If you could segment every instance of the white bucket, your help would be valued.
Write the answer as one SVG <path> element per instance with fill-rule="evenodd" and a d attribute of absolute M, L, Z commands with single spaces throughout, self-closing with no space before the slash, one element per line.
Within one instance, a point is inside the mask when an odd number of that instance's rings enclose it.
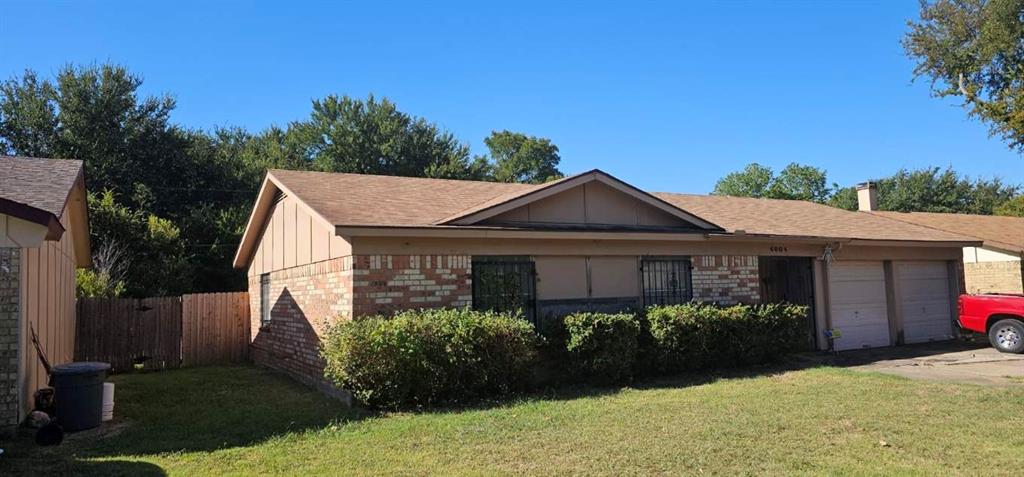
<path fill-rule="evenodd" d="M 114 393 L 115 387 L 114 383 L 104 382 L 103 387 L 102 414 L 102 421 L 109 421 L 113 419 L 114 397 Z"/>

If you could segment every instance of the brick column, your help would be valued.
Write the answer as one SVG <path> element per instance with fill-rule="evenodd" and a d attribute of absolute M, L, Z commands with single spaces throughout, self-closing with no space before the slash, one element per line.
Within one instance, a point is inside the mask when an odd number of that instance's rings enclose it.
<path fill-rule="evenodd" d="M 19 248 L 0 247 L 0 435 L 12 435 L 18 423 L 18 371 L 19 335 L 18 331 L 20 290 L 19 284 L 20 274 L 19 264 L 21 252 Z"/>

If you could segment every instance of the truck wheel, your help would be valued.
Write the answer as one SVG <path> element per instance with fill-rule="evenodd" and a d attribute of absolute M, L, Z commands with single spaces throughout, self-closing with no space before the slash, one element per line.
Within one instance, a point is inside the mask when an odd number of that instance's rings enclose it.
<path fill-rule="evenodd" d="M 1010 353 L 1020 353 L 1024 352 L 1024 322 L 1014 319 L 1005 319 L 997 322 L 991 327 L 988 333 L 991 345 L 1001 352 Z"/>

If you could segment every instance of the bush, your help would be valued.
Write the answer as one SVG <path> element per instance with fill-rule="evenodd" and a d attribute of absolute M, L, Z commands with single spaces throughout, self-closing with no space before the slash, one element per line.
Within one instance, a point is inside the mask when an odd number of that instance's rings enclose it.
<path fill-rule="evenodd" d="M 520 391 L 527 385 L 535 361 L 538 338 L 531 324 L 519 317 L 461 309 L 406 310 L 392 317 L 372 317 L 343 322 L 329 329 L 323 342 L 322 354 L 326 361 L 325 376 L 335 384 L 352 392 L 355 398 L 368 406 L 389 409 L 462 403 L 485 397 Z"/>
<path fill-rule="evenodd" d="M 651 307 L 646 313 L 654 348 L 653 363 L 662 372 L 760 364 L 774 360 L 787 353 L 806 348 L 808 341 L 806 330 L 808 307 L 787 304 L 741 305 L 726 307 L 694 303 Z"/>
<path fill-rule="evenodd" d="M 638 340 L 641 330 L 640 324 L 635 316 L 627 314 L 578 313 L 565 317 L 564 322 L 567 335 L 567 349 L 574 368 L 593 381 L 599 383 L 617 383 L 629 380 L 633 374 L 633 369 L 638 352 Z"/>

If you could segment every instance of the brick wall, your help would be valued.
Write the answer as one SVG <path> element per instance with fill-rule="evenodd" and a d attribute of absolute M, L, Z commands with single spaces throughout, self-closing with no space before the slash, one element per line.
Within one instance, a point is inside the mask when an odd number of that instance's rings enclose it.
<path fill-rule="evenodd" d="M 364 255 L 354 257 L 354 279 L 353 312 L 354 316 L 389 314 L 399 310 L 420 308 L 463 307 L 470 306 L 472 299 L 471 274 L 471 256 L 465 255 Z"/>
<path fill-rule="evenodd" d="M 347 399 L 347 395 L 329 386 L 323 377 L 324 362 L 320 356 L 320 337 L 332 323 L 351 317 L 352 277 L 352 256 L 334 259 L 281 270 L 270 273 L 270 293 L 271 321 L 265 325 L 261 324 L 260 301 L 260 276 L 249 277 L 249 288 L 252 335 L 251 356 L 255 364 L 287 373 L 302 382 Z"/>
<path fill-rule="evenodd" d="M 20 269 L 20 249 L 3 247 L 0 250 L 0 436 L 12 435 L 18 423 L 18 371 L 19 335 L 18 331 L 20 291 L 19 287 Z"/>
<path fill-rule="evenodd" d="M 1022 279 L 1022 261 L 1001 261 L 998 262 L 963 263 L 964 277 L 968 293 L 1000 292 L 1005 293 L 1024 293 L 1024 279 Z"/>
<path fill-rule="evenodd" d="M 249 289 L 252 329 L 251 355 L 254 363 L 289 374 L 302 382 L 348 400 L 348 395 L 330 386 L 323 377 L 324 362 L 320 355 L 320 339 L 332 323 L 356 316 L 392 313 L 400 309 L 469 306 L 471 302 L 471 256 L 360 255 L 344 257 L 290 268 L 270 273 L 271 321 L 265 326 L 260 323 L 260 275 L 249 277 Z"/>
<path fill-rule="evenodd" d="M 692 256 L 692 280 L 695 301 L 712 302 L 721 304 L 754 303 L 760 301 L 759 266 L 758 256 L 707 255 L 705 256 Z"/>

